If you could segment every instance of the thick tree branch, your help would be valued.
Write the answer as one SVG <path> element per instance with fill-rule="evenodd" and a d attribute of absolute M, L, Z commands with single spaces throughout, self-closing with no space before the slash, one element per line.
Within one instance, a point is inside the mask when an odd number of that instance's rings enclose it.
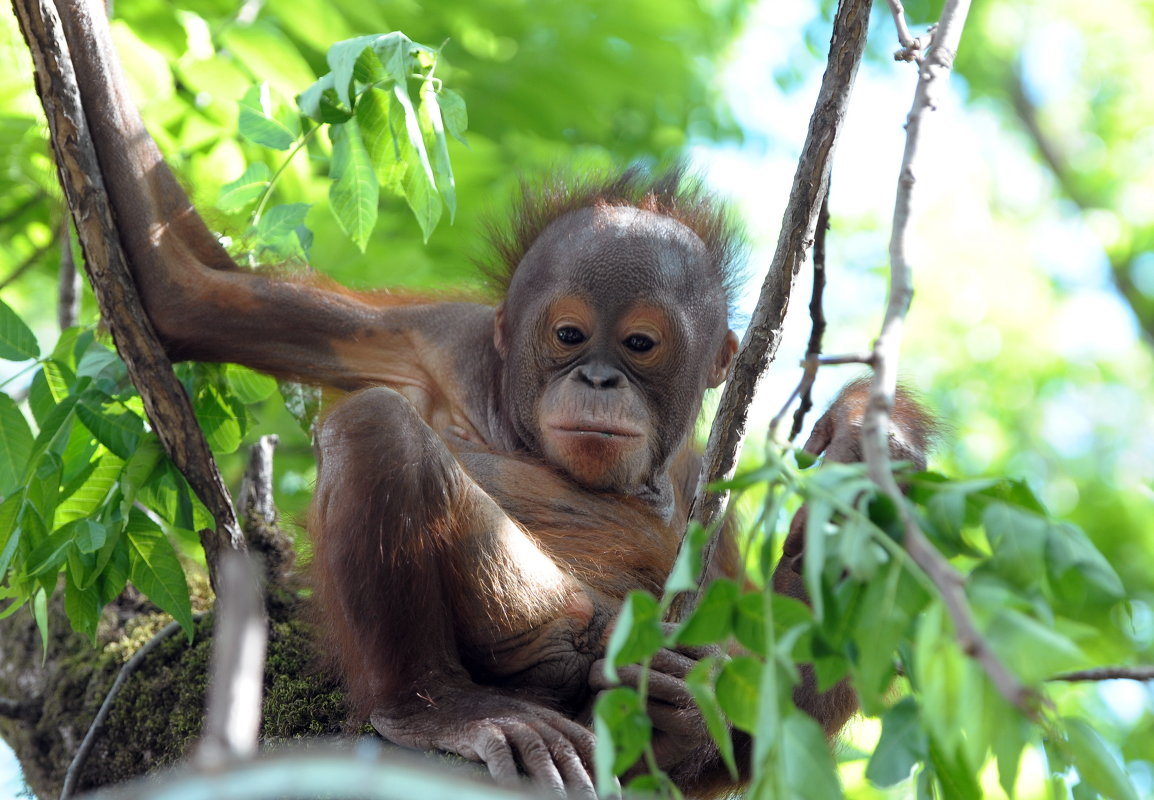
<path fill-rule="evenodd" d="M 907 138 L 898 185 L 890 247 L 891 271 L 890 296 L 881 332 L 875 343 L 871 360 L 874 372 L 869 405 L 862 426 L 863 448 L 871 477 L 900 510 L 904 529 L 904 545 L 914 562 L 928 575 L 942 596 L 963 652 L 979 662 L 1003 698 L 1028 714 L 1034 713 L 1036 697 L 1005 667 L 976 627 L 965 595 L 963 578 L 921 532 L 892 474 L 889 456 L 890 416 L 896 391 L 898 358 L 904 322 L 912 296 L 912 267 L 907 252 L 915 184 L 920 166 L 922 125 L 940 108 L 968 10 L 970 0 L 947 0 L 929 50 L 919 64 L 919 79 L 907 125 Z M 905 20 L 899 22 L 899 33 Z"/>
<path fill-rule="evenodd" d="M 814 237 L 820 205 L 828 189 L 830 167 L 868 31 L 870 3 L 865 0 L 842 0 L 835 15 L 828 61 L 786 207 L 777 247 L 730 377 L 723 392 L 704 457 L 694 503 L 693 518 L 713 531 L 703 552 L 703 569 L 708 569 L 717 548 L 719 525 L 729 494 L 709 491 L 709 484 L 733 475 L 755 389 L 779 346 L 793 281 Z M 696 603 L 699 592 L 680 595 L 671 604 L 670 619 L 681 619 Z"/>
<path fill-rule="evenodd" d="M 127 266 L 78 93 L 76 78 L 55 6 L 48 0 L 14 0 L 13 4 L 33 59 L 37 91 L 44 107 L 62 185 L 85 256 L 85 268 L 118 351 L 140 393 L 150 421 L 170 457 L 215 518 L 216 530 L 201 533 L 211 580 L 215 583 L 215 569 L 220 551 L 245 547 L 231 502 L 182 385 L 178 381 L 142 307 Z"/>

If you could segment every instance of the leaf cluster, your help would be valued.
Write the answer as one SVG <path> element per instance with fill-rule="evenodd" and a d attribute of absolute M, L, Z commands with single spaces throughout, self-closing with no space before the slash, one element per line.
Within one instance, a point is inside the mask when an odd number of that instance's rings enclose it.
<path fill-rule="evenodd" d="M 687 682 L 725 761 L 733 768 L 732 730 L 753 736 L 751 798 L 835 798 L 844 796 L 837 766 L 819 726 L 792 704 L 792 694 L 806 669 L 823 692 L 848 679 L 856 690 L 864 716 L 880 720 L 881 735 L 864 764 L 865 779 L 880 789 L 910 780 L 918 797 L 981 798 L 984 791 L 978 776 L 992 762 L 1004 792 L 1013 797 L 1024 750 L 1043 752 L 1057 797 L 1073 786 L 1076 796 L 1137 797 L 1136 790 L 1107 745 L 1083 719 L 1057 716 L 1042 707 L 1033 717 L 1002 699 L 980 666 L 959 647 L 939 590 L 905 553 L 895 507 L 877 492 L 860 465 L 826 464 L 820 469 L 801 470 L 793 458 L 770 453 L 764 466 L 737 477 L 727 488 L 765 493 L 760 517 L 745 541 L 748 574 L 742 583 L 722 579 L 711 584 L 690 617 L 674 627 L 660 624 L 671 594 L 688 589 L 699 568 L 704 532 L 695 528 L 666 586 L 665 602 L 640 592 L 630 596 L 616 624 L 607 659 L 610 679 L 622 664 L 646 664 L 661 647 L 718 645 L 728 656 L 703 660 Z M 919 526 L 966 575 L 966 596 L 985 638 L 1022 682 L 1040 690 L 1047 678 L 1091 664 L 1080 643 L 1095 634 L 1088 621 L 1126 608 L 1123 585 L 1114 571 L 1078 527 L 1052 519 L 1024 483 L 1006 480 L 954 481 L 933 473 L 900 475 Z M 652 736 L 643 690 L 621 687 L 604 694 L 596 707 L 601 787 L 643 758 Z M 777 534 L 787 507 L 807 506 L 804 579 L 809 604 L 767 590 L 777 556 Z M 658 773 L 640 783 L 676 797 L 677 791 Z"/>

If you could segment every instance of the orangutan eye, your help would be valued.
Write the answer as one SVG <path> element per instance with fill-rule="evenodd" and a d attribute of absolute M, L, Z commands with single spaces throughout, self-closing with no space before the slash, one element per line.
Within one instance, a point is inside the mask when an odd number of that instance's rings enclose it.
<path fill-rule="evenodd" d="M 585 334 L 579 329 L 572 326 L 567 326 L 557 329 L 556 334 L 558 340 L 563 344 L 572 346 L 583 343 L 586 339 Z"/>
<path fill-rule="evenodd" d="M 648 351 L 654 347 L 656 343 L 652 339 L 647 336 L 639 334 L 635 334 L 628 337 L 624 342 L 625 347 L 632 351 L 640 353 Z"/>

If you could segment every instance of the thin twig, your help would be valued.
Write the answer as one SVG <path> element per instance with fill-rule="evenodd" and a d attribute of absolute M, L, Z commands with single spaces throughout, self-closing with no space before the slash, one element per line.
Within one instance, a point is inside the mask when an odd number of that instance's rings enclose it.
<path fill-rule="evenodd" d="M 820 366 L 854 364 L 872 365 L 874 361 L 874 353 L 850 353 L 830 356 L 821 356 L 816 360 Z"/>
<path fill-rule="evenodd" d="M 1114 680 L 1154 681 L 1154 666 L 1143 666 L 1127 667 L 1113 666 L 1094 668 L 1066 673 L 1049 678 L 1048 681 L 1079 682 L 1092 682 Z"/>
<path fill-rule="evenodd" d="M 795 413 L 789 439 L 794 440 L 800 432 L 804 423 L 805 416 L 812 407 L 812 388 L 816 378 L 819 357 L 822 351 L 822 343 L 826 325 L 824 314 L 823 299 L 826 282 L 826 263 L 825 242 L 830 225 L 829 214 L 829 189 L 828 186 L 819 213 L 815 236 L 813 252 L 813 283 L 809 308 L 811 323 L 811 331 L 802 380 L 798 392 L 800 399 L 799 406 Z"/>
<path fill-rule="evenodd" d="M 154 649 L 161 643 L 181 629 L 180 622 L 174 621 L 164 627 L 139 649 L 121 668 L 113 684 L 102 703 L 67 771 L 59 800 L 65 800 L 73 794 L 82 770 L 89 756 L 97 737 L 105 722 L 113 704 L 127 680 Z"/>
<path fill-rule="evenodd" d="M 1035 713 L 1036 696 L 1008 670 L 976 627 L 965 595 L 963 578 L 921 532 L 892 474 L 889 455 L 890 415 L 897 387 L 897 364 L 904 321 L 912 296 L 912 266 L 907 255 L 914 186 L 920 165 L 920 134 L 929 113 L 940 108 L 969 6 L 969 0 L 947 0 L 930 48 L 919 68 L 919 78 L 907 124 L 907 138 L 898 185 L 890 246 L 891 274 L 890 293 L 885 319 L 873 351 L 874 379 L 862 428 L 863 448 L 871 477 L 899 508 L 905 533 L 904 545 L 914 562 L 926 573 L 940 592 L 962 650 L 980 664 L 1003 698 L 1029 715 Z"/>
<path fill-rule="evenodd" d="M 703 461 L 693 504 L 693 518 L 712 533 L 703 551 L 703 570 L 709 570 L 716 549 L 728 493 L 708 491 L 708 486 L 733 474 L 755 389 L 779 346 L 793 282 L 814 236 L 819 208 L 828 186 L 830 167 L 868 31 L 870 3 L 865 0 L 843 0 L 835 16 L 827 67 L 811 119 L 802 153 L 797 166 L 776 249 L 751 320 L 720 401 Z M 670 607 L 669 619 L 681 619 L 696 603 L 701 590 L 676 597 Z"/>

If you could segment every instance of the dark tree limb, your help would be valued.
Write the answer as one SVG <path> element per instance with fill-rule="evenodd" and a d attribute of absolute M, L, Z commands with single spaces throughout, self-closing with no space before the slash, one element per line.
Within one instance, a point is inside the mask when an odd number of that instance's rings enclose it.
<path fill-rule="evenodd" d="M 693 518 L 712 532 L 703 552 L 703 569 L 708 569 L 718 545 L 719 526 L 729 494 L 710 491 L 709 485 L 733 475 L 748 417 L 748 409 L 758 383 L 778 350 L 793 283 L 814 237 L 820 205 L 827 191 L 833 154 L 842 127 L 854 79 L 864 51 L 871 4 L 865 0 L 842 0 L 835 15 L 827 65 L 792 185 L 776 249 L 754 311 L 722 396 L 707 446 L 695 496 Z M 700 590 L 675 597 L 669 613 L 670 619 L 681 619 L 696 605 Z"/>
<path fill-rule="evenodd" d="M 194 414 L 186 392 L 173 373 L 171 363 L 158 340 L 140 302 L 126 262 L 83 110 L 69 53 L 57 11 L 49 0 L 12 0 L 20 25 L 33 58 L 36 87 L 45 111 L 60 178 L 85 257 L 85 268 L 119 353 L 143 399 L 145 410 L 165 449 L 214 518 L 217 528 L 201 534 L 211 581 L 215 584 L 216 567 L 222 549 L 245 549 L 233 506 Z"/>
<path fill-rule="evenodd" d="M 897 387 L 897 366 L 904 323 L 912 297 L 912 266 L 907 252 L 914 191 L 920 167 L 921 135 L 932 112 L 940 108 L 970 4 L 969 0 L 947 0 L 925 56 L 918 58 L 919 78 L 906 128 L 907 138 L 898 182 L 890 246 L 891 277 L 890 291 L 885 318 L 870 359 L 874 372 L 869 403 L 862 425 L 863 450 L 871 479 L 892 499 L 902 518 L 905 550 L 938 588 L 962 651 L 979 663 L 1003 698 L 1032 717 L 1036 711 L 1038 698 L 1005 666 L 976 626 L 966 598 L 964 579 L 924 536 L 892 474 L 889 453 L 890 419 Z M 904 25 L 900 3 L 890 1 L 900 35 Z"/>

